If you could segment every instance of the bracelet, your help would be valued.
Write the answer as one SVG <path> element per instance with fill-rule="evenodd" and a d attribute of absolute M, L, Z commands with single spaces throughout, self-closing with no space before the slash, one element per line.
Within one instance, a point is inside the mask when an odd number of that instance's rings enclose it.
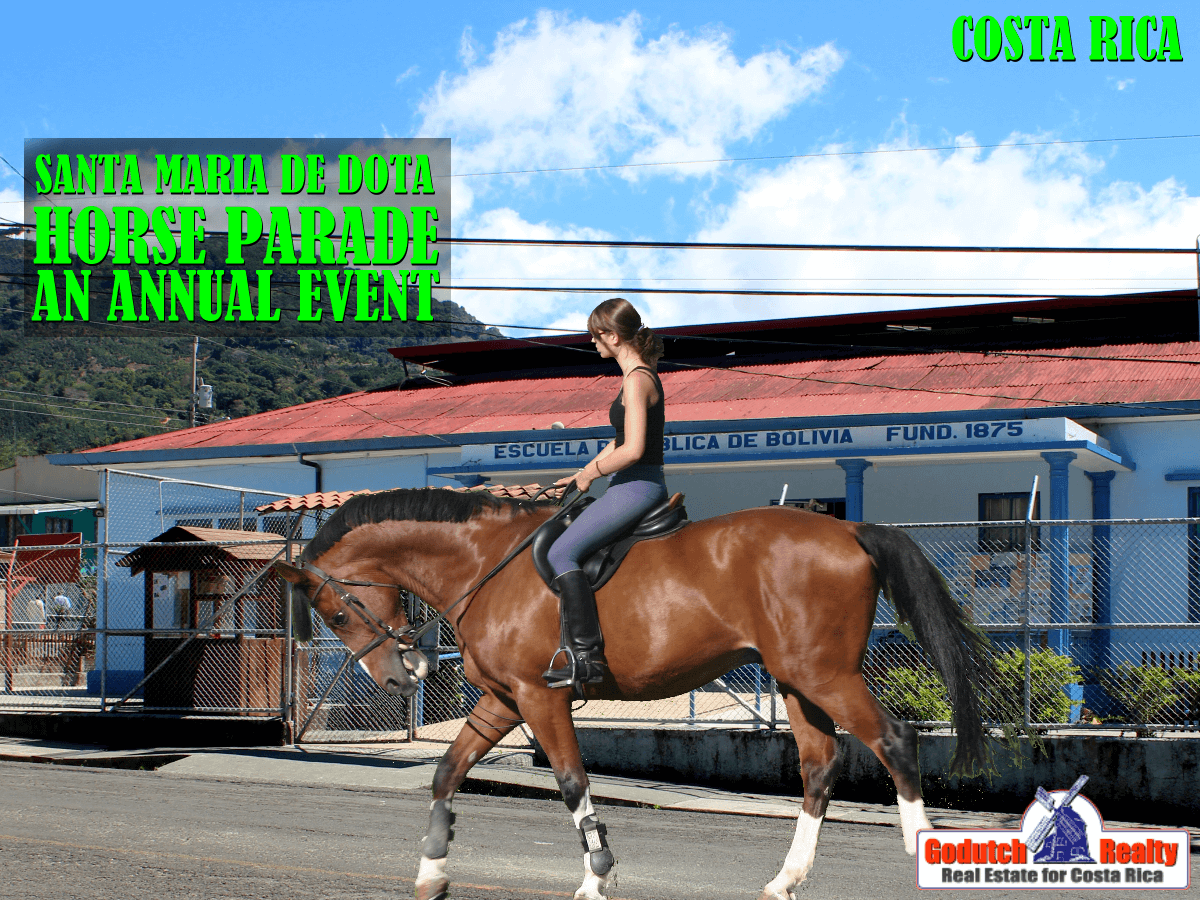
<path fill-rule="evenodd" d="M 598 476 L 604 476 L 604 473 L 600 470 L 598 461 L 593 460 L 594 465 L 595 464 Z"/>

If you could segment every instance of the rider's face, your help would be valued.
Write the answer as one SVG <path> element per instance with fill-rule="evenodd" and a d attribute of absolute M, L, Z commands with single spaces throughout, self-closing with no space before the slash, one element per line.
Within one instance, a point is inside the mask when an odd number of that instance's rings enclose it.
<path fill-rule="evenodd" d="M 617 349 L 619 345 L 619 339 L 615 333 L 604 331 L 591 333 L 591 339 L 599 354 L 603 358 L 612 358 L 616 356 Z"/>

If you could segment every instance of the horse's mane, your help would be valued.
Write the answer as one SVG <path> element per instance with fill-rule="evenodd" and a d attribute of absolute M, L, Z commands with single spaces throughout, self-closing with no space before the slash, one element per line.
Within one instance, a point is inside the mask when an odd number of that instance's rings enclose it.
<path fill-rule="evenodd" d="M 497 497 L 487 492 L 463 492 L 440 488 L 394 489 L 393 490 L 354 496 L 336 510 L 308 543 L 302 555 L 303 560 L 313 561 L 329 550 L 348 533 L 361 525 L 392 521 L 465 522 L 485 512 L 509 510 L 512 515 L 522 512 L 529 513 L 549 505 L 548 503 Z"/>

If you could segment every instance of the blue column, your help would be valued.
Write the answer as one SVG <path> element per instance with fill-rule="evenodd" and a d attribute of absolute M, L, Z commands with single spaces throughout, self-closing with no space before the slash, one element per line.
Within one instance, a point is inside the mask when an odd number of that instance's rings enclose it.
<path fill-rule="evenodd" d="M 864 480 L 864 471 L 873 464 L 865 459 L 837 459 L 836 464 L 845 470 L 846 517 L 847 521 L 863 522 Z"/>
<path fill-rule="evenodd" d="M 1066 622 L 1069 612 L 1069 533 L 1066 525 L 1050 526 L 1049 553 L 1050 579 L 1051 588 L 1050 615 L 1051 622 Z M 1067 451 L 1041 453 L 1050 467 L 1050 519 L 1060 520 L 1069 519 L 1069 466 L 1077 454 Z M 1048 636 L 1049 648 L 1062 655 L 1070 655 L 1070 634 L 1067 629 L 1050 629 Z"/>
<path fill-rule="evenodd" d="M 1111 592 L 1111 528 L 1107 525 L 1092 525 L 1093 584 L 1093 623 L 1107 625 L 1112 623 Z M 1111 483 L 1117 472 L 1113 471 L 1085 472 L 1092 483 L 1092 519 L 1111 519 Z M 1096 670 L 1107 670 L 1110 663 L 1111 632 L 1107 630 L 1095 630 L 1092 636 L 1093 657 L 1092 663 Z"/>

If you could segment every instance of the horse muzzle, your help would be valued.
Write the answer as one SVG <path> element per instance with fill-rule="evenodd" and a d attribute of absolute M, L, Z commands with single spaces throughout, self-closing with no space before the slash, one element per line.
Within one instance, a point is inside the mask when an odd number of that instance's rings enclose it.
<path fill-rule="evenodd" d="M 390 694 L 407 698 L 416 693 L 420 682 L 429 674 L 430 665 L 426 656 L 419 650 L 411 649 L 400 652 L 402 667 L 398 673 L 388 676 L 381 686 Z"/>

